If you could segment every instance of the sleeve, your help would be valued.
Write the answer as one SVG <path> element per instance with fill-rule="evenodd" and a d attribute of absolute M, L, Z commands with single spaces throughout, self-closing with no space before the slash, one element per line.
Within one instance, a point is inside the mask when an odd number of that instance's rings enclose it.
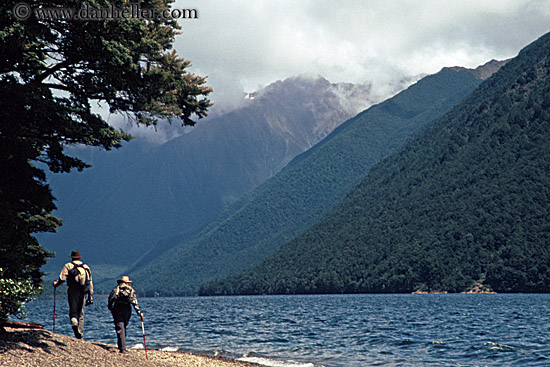
<path fill-rule="evenodd" d="M 68 274 L 70 265 L 72 263 L 66 263 L 60 273 L 59 277 L 59 281 L 62 283 L 66 281 L 67 279 Z"/>
<path fill-rule="evenodd" d="M 87 276 L 89 276 L 90 286 L 90 295 L 93 295 L 94 293 L 93 282 L 92 278 L 92 274 L 91 270 L 88 265 L 85 265 L 85 268 L 87 272 Z"/>
<path fill-rule="evenodd" d="M 138 313 L 139 315 L 140 311 L 140 308 L 138 303 L 137 296 L 135 290 L 132 289 L 131 297 L 130 298 L 130 302 L 134 308 L 137 314 Z"/>
<path fill-rule="evenodd" d="M 111 310 L 113 309 L 114 303 L 116 299 L 116 295 L 118 287 L 115 287 L 110 294 L 108 298 L 108 309 Z"/>

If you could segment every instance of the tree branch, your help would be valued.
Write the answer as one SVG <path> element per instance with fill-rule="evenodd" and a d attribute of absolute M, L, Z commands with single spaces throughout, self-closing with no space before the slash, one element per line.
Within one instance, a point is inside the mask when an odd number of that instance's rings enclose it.
<path fill-rule="evenodd" d="M 122 98 L 112 98 L 114 97 L 107 98 L 104 94 L 100 93 L 93 94 L 91 93 L 85 93 L 88 99 L 93 100 L 105 101 L 108 103 L 109 100 L 125 103 L 129 103 L 129 100 Z M 81 95 L 83 92 L 70 87 L 63 84 L 42 83 L 43 86 L 50 88 L 68 92 L 75 95 Z"/>
<path fill-rule="evenodd" d="M 55 65 L 48 69 L 43 73 L 36 77 L 31 83 L 31 84 L 35 84 L 40 83 L 56 72 L 63 68 L 70 66 L 70 65 L 74 63 L 70 62 L 67 58 L 67 60 L 61 62 Z"/>
<path fill-rule="evenodd" d="M 77 94 L 77 91 L 72 88 L 69 87 L 62 84 L 44 83 L 42 83 L 42 85 L 49 88 L 56 89 L 69 92 L 75 94 Z"/>

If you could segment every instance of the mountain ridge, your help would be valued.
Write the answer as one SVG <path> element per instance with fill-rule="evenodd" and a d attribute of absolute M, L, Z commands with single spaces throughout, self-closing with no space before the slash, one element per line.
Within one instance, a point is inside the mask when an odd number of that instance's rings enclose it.
<path fill-rule="evenodd" d="M 54 271 L 65 262 L 65 254 L 78 247 L 89 264 L 99 266 L 110 265 L 127 267 L 144 255 L 158 240 L 171 235 L 192 236 L 211 220 L 227 205 L 277 172 L 292 158 L 314 144 L 356 111 L 343 104 L 342 88 L 352 97 L 346 103 L 369 105 L 377 99 L 369 85 L 359 85 L 331 83 L 327 79 L 295 77 L 269 85 L 253 100 L 244 101 L 240 107 L 224 115 L 202 121 L 190 131 L 159 145 L 150 144 L 139 138 L 126 144 L 122 149 L 108 152 L 95 149 L 71 148 L 74 153 L 92 164 L 92 168 L 70 174 L 49 174 L 48 178 L 54 194 L 58 198 L 56 215 L 64 219 L 64 224 L 56 234 L 41 234 L 39 238 L 44 247 L 57 253 L 57 257 L 48 262 L 45 271 Z"/>
<path fill-rule="evenodd" d="M 484 64 L 477 67 L 473 69 L 466 68 L 458 66 L 450 67 L 448 69 L 456 71 L 468 71 L 478 78 L 484 80 L 490 77 L 504 65 L 511 60 L 510 59 L 500 60 L 492 59 Z"/>
<path fill-rule="evenodd" d="M 399 150 L 376 165 L 354 189 L 339 206 L 299 237 L 286 244 L 275 254 L 250 271 L 204 285 L 200 293 L 205 295 L 226 294 L 412 292 L 459 292 L 471 289 L 479 280 L 484 280 L 484 285 L 498 292 L 550 292 L 550 274 L 547 241 L 549 237 L 550 201 L 550 136 L 548 125 L 550 116 L 550 32 L 528 46 L 476 89 L 472 94 Z"/>
<path fill-rule="evenodd" d="M 345 194 L 372 165 L 393 150 L 430 121 L 466 96 L 480 81 L 470 71 L 456 71 L 444 69 L 439 73 L 425 78 L 393 98 L 372 107 L 340 125 L 326 138 L 309 150 L 299 155 L 274 177 L 243 197 L 197 238 L 179 244 L 158 259 L 133 270 L 130 275 L 140 283 L 140 293 L 151 294 L 160 291 L 168 295 L 196 293 L 201 281 L 215 278 L 232 271 L 243 270 L 277 250 L 278 246 L 296 236 L 345 196 Z M 170 286 L 159 290 L 151 279 L 162 279 L 168 270 L 177 264 L 181 269 L 175 276 Z"/>

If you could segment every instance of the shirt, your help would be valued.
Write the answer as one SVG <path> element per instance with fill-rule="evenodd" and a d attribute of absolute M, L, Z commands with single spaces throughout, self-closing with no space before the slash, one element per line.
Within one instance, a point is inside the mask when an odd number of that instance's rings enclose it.
<path fill-rule="evenodd" d="M 83 263 L 83 262 L 79 260 L 75 260 L 73 261 L 65 264 L 59 276 L 59 281 L 63 282 L 67 281 L 67 278 L 69 274 L 69 271 L 74 268 L 75 264 L 78 265 L 83 265 L 82 267 L 86 270 L 85 272 L 87 277 L 89 277 L 90 285 L 90 294 L 94 295 L 93 294 L 93 284 L 91 270 L 88 265 L 84 264 Z"/>
<path fill-rule="evenodd" d="M 108 301 L 108 309 L 111 310 L 113 309 L 116 303 L 120 290 L 122 286 L 126 288 L 130 289 L 130 296 L 128 302 L 133 306 L 135 310 L 139 315 L 140 311 L 140 308 L 138 303 L 137 296 L 135 291 L 131 286 L 130 284 L 126 283 L 122 283 L 113 289 L 109 296 Z"/>

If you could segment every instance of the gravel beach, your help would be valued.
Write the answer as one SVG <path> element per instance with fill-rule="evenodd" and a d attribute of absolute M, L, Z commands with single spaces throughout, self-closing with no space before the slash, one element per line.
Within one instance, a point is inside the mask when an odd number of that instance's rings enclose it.
<path fill-rule="evenodd" d="M 132 367 L 137 366 L 166 367 L 170 366 L 193 367 L 255 367 L 259 365 L 232 360 L 227 358 L 196 355 L 186 353 L 152 350 L 148 350 L 148 360 L 145 359 L 145 350 L 130 350 L 126 353 L 120 354 L 116 345 L 85 341 L 39 329 L 17 329 L 6 327 L 6 333 L 0 333 L 0 366 L 35 367 L 83 366 L 90 367 Z"/>

